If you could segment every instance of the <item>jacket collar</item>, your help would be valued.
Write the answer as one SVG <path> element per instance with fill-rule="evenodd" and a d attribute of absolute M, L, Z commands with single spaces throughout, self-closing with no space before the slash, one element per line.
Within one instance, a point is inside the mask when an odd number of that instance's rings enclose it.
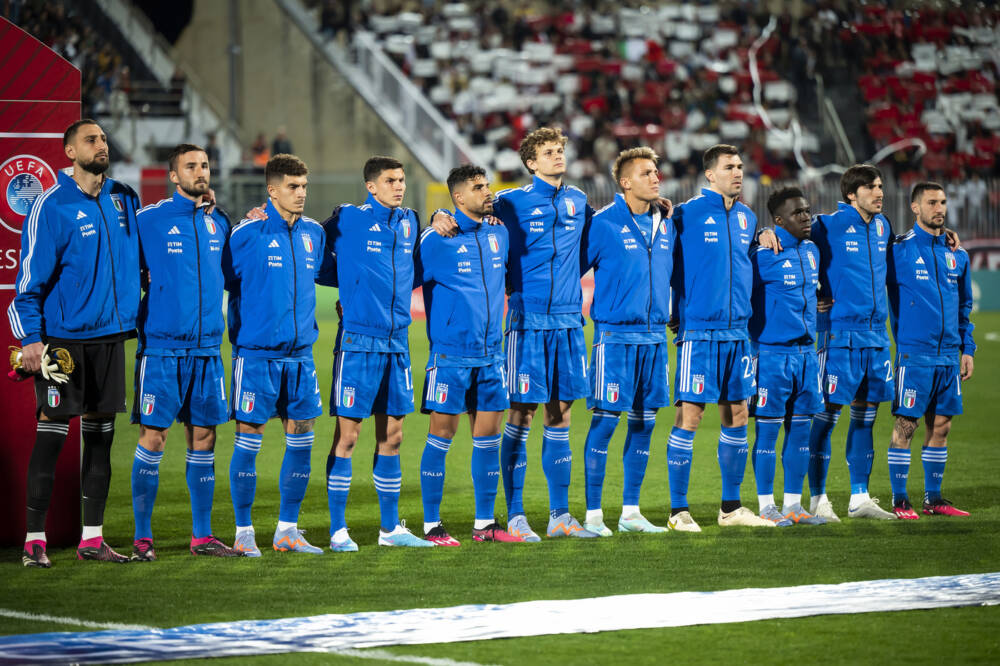
<path fill-rule="evenodd" d="M 194 209 L 204 207 L 204 204 L 198 203 L 181 194 L 175 190 L 171 198 L 174 205 L 182 210 L 186 212 L 190 212 Z M 267 202 L 270 203 L 270 198 Z"/>
<path fill-rule="evenodd" d="M 788 231 L 782 227 L 775 225 L 774 228 L 775 233 L 782 247 L 787 248 L 797 247 L 801 241 Z"/>
<path fill-rule="evenodd" d="M 646 242 L 636 222 L 636 217 L 629 207 L 622 192 L 615 193 L 614 206 L 618 215 L 622 217 L 626 224 L 631 222 L 634 232 L 641 242 Z M 654 239 L 658 232 L 661 215 L 659 207 L 655 204 L 650 206 L 649 214 L 652 216 L 652 231 Z M 647 243 L 652 243 L 652 237 Z"/>
<path fill-rule="evenodd" d="M 371 211 L 377 222 L 386 223 L 390 220 L 395 209 L 387 207 L 378 202 L 373 194 L 369 194 L 365 203 L 371 207 Z"/>
<path fill-rule="evenodd" d="M 455 220 L 462 232 L 475 232 L 481 227 L 482 223 L 474 220 L 468 216 L 456 207 L 454 214 Z"/>
<path fill-rule="evenodd" d="M 838 212 L 846 214 L 849 216 L 853 216 L 854 220 L 853 221 L 859 222 L 862 224 L 867 224 L 857 209 L 850 204 L 842 201 L 838 202 Z M 873 216 L 871 221 L 875 221 L 881 214 L 877 214 Z"/>
<path fill-rule="evenodd" d="M 287 222 L 283 219 L 270 198 L 269 198 L 265 207 L 265 212 L 267 216 L 267 223 L 273 228 L 279 228 L 284 230 L 289 228 Z M 301 218 L 301 214 L 298 219 L 297 219 L 290 228 L 295 229 L 298 225 Z"/>
<path fill-rule="evenodd" d="M 945 244 L 947 238 L 945 234 L 941 234 L 940 236 L 936 236 L 926 231 L 915 222 L 913 226 L 913 230 L 914 238 L 920 243 L 924 245 Z"/>
<path fill-rule="evenodd" d="M 92 199 L 99 198 L 109 192 L 111 188 L 112 180 L 105 176 L 100 190 L 97 197 L 92 197 L 81 189 L 75 180 L 71 176 L 60 170 L 57 174 L 57 182 L 68 190 L 88 199 Z"/>
<path fill-rule="evenodd" d="M 555 195 L 560 190 L 564 189 L 563 185 L 557 188 L 547 182 L 535 174 L 533 177 L 533 191 L 544 196 L 551 197 Z"/>

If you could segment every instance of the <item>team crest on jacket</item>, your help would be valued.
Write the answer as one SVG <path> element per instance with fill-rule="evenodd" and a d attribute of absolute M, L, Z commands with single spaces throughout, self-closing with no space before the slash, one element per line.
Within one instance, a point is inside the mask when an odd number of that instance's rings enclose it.
<path fill-rule="evenodd" d="M 110 197 L 113 205 L 116 211 L 120 213 L 124 213 L 124 206 L 119 194 L 111 194 Z"/>
<path fill-rule="evenodd" d="M 205 225 L 207 230 L 211 235 L 215 235 L 217 228 L 214 221 L 212 217 L 208 215 L 204 216 Z"/>
<path fill-rule="evenodd" d="M 440 383 L 436 384 L 435 398 L 435 402 L 440 403 L 446 403 L 448 394 L 448 384 Z"/>
<path fill-rule="evenodd" d="M 608 402 L 613 403 L 617 402 L 619 395 L 619 384 L 615 383 L 608 383 L 606 387 L 606 397 Z"/>
<path fill-rule="evenodd" d="M 311 237 L 307 234 L 303 233 L 301 237 L 303 245 L 307 253 L 312 253 L 313 249 L 313 245 Z"/>
<path fill-rule="evenodd" d="M 488 237 L 489 246 L 492 252 L 496 253 L 499 252 L 499 244 L 496 235 L 493 234 L 489 234 Z"/>
<path fill-rule="evenodd" d="M 152 414 L 154 410 L 155 402 L 155 396 L 152 394 L 143 394 L 141 406 L 141 410 L 142 414 L 148 416 Z"/>
<path fill-rule="evenodd" d="M 881 220 L 876 220 L 876 224 L 877 234 L 882 237 L 884 230 L 884 226 Z"/>
<path fill-rule="evenodd" d="M 813 254 L 811 252 L 807 252 L 807 258 L 811 269 L 814 270 L 817 268 L 816 261 Z"/>
<path fill-rule="evenodd" d="M 576 210 L 574 202 L 571 199 L 567 198 L 563 201 L 565 201 L 565 206 L 568 216 L 575 216 Z"/>
<path fill-rule="evenodd" d="M 692 392 L 697 395 L 703 394 L 705 386 L 704 375 L 697 374 L 692 376 Z"/>
<path fill-rule="evenodd" d="M 767 396 L 768 392 L 766 388 L 758 388 L 757 399 L 756 407 L 764 407 L 767 402 Z"/>
<path fill-rule="evenodd" d="M 737 214 L 738 222 L 741 230 L 746 230 L 748 227 L 748 221 L 744 213 L 738 211 Z"/>
<path fill-rule="evenodd" d="M 241 412 L 249 413 L 253 411 L 255 400 L 255 393 L 247 392 L 243 392 L 241 403 Z"/>
<path fill-rule="evenodd" d="M 49 387 L 47 393 L 47 403 L 50 408 L 56 408 L 60 405 L 61 401 L 61 396 L 58 387 Z"/>
<path fill-rule="evenodd" d="M 660 224 L 659 231 L 660 233 L 665 235 L 667 232 L 666 220 L 661 219 Z"/>
<path fill-rule="evenodd" d="M 529 392 L 530 384 L 530 379 L 528 374 L 522 374 L 524 373 L 518 375 L 518 393 L 525 394 Z"/>
<path fill-rule="evenodd" d="M 405 218 L 401 220 L 401 224 L 404 236 L 404 238 L 409 238 L 411 232 L 411 228 L 410 221 Z"/>
<path fill-rule="evenodd" d="M 354 406 L 355 400 L 355 388 L 350 386 L 343 388 L 341 402 L 342 406 L 349 408 Z"/>
<path fill-rule="evenodd" d="M 913 389 L 907 389 L 904 391 L 903 404 L 904 408 L 913 408 L 915 404 L 916 400 L 916 396 L 917 392 Z"/>
<path fill-rule="evenodd" d="M 48 164 L 36 156 L 27 154 L 20 154 L 9 158 L 0 165 L 0 190 L 4 194 L 0 201 L 0 224 L 16 233 L 21 233 L 21 224 L 30 211 L 32 204 L 46 190 L 56 183 L 56 176 Z"/>
<path fill-rule="evenodd" d="M 828 375 L 827 380 L 827 393 L 832 394 L 836 392 L 837 385 L 838 381 L 838 377 L 835 375 Z"/>
<path fill-rule="evenodd" d="M 954 254 L 949 252 L 945 254 L 946 265 L 949 270 L 954 270 L 957 266 L 957 262 Z"/>

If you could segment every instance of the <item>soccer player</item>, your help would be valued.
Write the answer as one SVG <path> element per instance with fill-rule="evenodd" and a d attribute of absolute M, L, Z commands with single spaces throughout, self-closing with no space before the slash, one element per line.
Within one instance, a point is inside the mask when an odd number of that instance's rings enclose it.
<path fill-rule="evenodd" d="M 110 454 L 114 435 L 114 414 L 125 411 L 124 340 L 133 334 L 140 297 L 138 236 L 135 216 L 140 203 L 133 189 L 104 175 L 110 165 L 107 137 L 97 122 L 86 118 L 69 125 L 64 134 L 64 152 L 72 164 L 72 175 L 59 171 L 57 184 L 36 199 L 23 227 L 21 260 L 14 299 L 7 310 L 12 332 L 22 342 L 21 367 L 30 373 L 46 372 L 35 380 L 37 434 L 28 469 L 27 492 L 27 532 L 22 561 L 25 566 L 47 567 L 45 522 L 51 496 L 57 459 L 68 432 L 70 418 L 81 416 L 83 447 L 81 470 L 83 528 L 76 558 L 124 563 L 130 558 L 111 549 L 103 538 L 103 518 L 111 474 Z M 65 378 L 51 375 L 51 365 L 59 365 Z M 53 363 L 51 357 L 63 355 L 63 364 Z"/>
<path fill-rule="evenodd" d="M 217 425 L 228 421 L 224 370 L 219 349 L 225 325 L 222 313 L 223 280 L 222 257 L 231 224 L 223 211 L 208 212 L 212 204 L 209 159 L 203 147 L 180 143 L 168 156 L 168 177 L 177 187 L 172 197 L 138 211 L 137 218 L 145 292 L 138 315 L 139 345 L 137 357 L 132 422 L 141 424 L 132 471 L 132 496 L 135 530 L 132 560 L 147 561 L 157 560 L 153 544 L 151 520 L 158 487 L 159 471 L 169 428 L 175 420 L 183 422 L 187 446 L 185 475 L 191 499 L 192 523 L 191 554 L 228 557 L 244 554 L 225 545 L 212 535 L 211 520 L 215 483 L 214 452 Z"/>
<path fill-rule="evenodd" d="M 742 190 L 743 164 L 735 147 L 721 143 L 704 151 L 703 168 L 710 187 L 675 209 L 672 215 L 677 235 L 672 281 L 679 327 L 677 336 L 679 367 L 675 375 L 676 419 L 668 441 L 668 471 L 672 509 L 668 527 L 679 531 L 700 532 L 700 528 L 690 514 L 687 497 L 694 438 L 707 402 L 718 403 L 722 426 L 717 449 L 722 481 L 722 500 L 717 522 L 721 526 L 775 526 L 740 504 L 740 488 L 746 467 L 748 414 L 746 400 L 753 394 L 755 381 L 747 327 L 751 312 L 752 266 L 749 256 L 758 221 L 750 208 L 737 200 Z M 760 244 L 775 248 L 774 232 L 766 230 L 760 234 Z"/>
<path fill-rule="evenodd" d="M 601 500 L 609 443 L 623 411 L 628 411 L 628 428 L 623 451 L 624 484 L 622 510 L 617 529 L 624 532 L 666 532 L 668 528 L 652 525 L 639 511 L 639 496 L 649 457 L 657 409 L 669 405 L 669 373 L 667 327 L 670 315 L 670 280 L 672 271 L 675 231 L 673 224 L 664 218 L 656 203 L 659 197 L 658 155 L 646 146 L 621 151 L 615 162 L 612 173 L 621 190 L 612 203 L 596 213 L 583 238 L 582 270 L 594 269 L 595 291 L 591 313 L 595 326 L 590 372 L 592 392 L 586 401 L 593 414 L 585 446 L 587 512 L 584 529 L 606 537 L 613 534 L 604 523 Z"/>
<path fill-rule="evenodd" d="M 415 256 L 416 278 L 423 284 L 430 352 L 421 411 L 430 414 L 429 431 L 421 462 L 421 485 L 426 539 L 440 546 L 461 545 L 441 524 L 440 507 L 444 489 L 446 456 L 458 427 L 460 414 L 468 411 L 473 444 L 471 470 L 475 499 L 475 519 L 472 536 L 475 541 L 521 542 L 522 538 L 510 535 L 495 521 L 494 508 L 500 474 L 499 452 L 504 412 L 509 403 L 503 365 L 502 324 L 508 243 L 506 227 L 484 225 L 484 217 L 492 213 L 492 196 L 484 168 L 468 165 L 451 169 L 447 182 L 455 208 L 454 215 L 460 233 L 447 239 L 429 227 L 422 232 Z"/>
<path fill-rule="evenodd" d="M 969 260 L 965 250 L 948 248 L 944 230 L 947 203 L 943 186 L 933 182 L 921 182 L 914 186 L 911 196 L 911 209 L 917 218 L 913 229 L 891 246 L 888 258 L 887 282 L 892 328 L 897 347 L 893 412 L 896 418 L 888 458 L 894 512 L 899 519 L 917 520 L 918 515 L 909 502 L 906 487 L 910 463 L 910 445 L 920 417 L 924 418 L 927 430 L 922 453 L 925 491 L 922 512 L 927 515 L 969 516 L 942 497 L 941 490 L 947 456 L 947 439 L 953 416 L 962 413 L 961 383 L 972 376 L 974 368 L 973 356 L 976 348 L 969 316 L 973 305 Z"/>
<path fill-rule="evenodd" d="M 777 255 L 761 246 L 751 254 L 754 276 L 749 334 L 754 348 L 757 392 L 752 405 L 756 435 L 752 457 L 761 517 L 782 527 L 794 524 L 824 524 L 826 520 L 808 513 L 801 506 L 802 487 L 809 462 L 809 434 L 813 415 L 823 409 L 817 354 L 815 348 L 819 252 L 809 239 L 811 222 L 809 203 L 799 188 L 790 187 L 773 192 L 767 203 L 782 250 Z M 773 490 L 776 462 L 776 442 L 783 423 L 785 427 L 782 461 L 784 473 L 783 509 L 779 511 L 775 503 Z"/>
<path fill-rule="evenodd" d="M 588 395 L 579 265 L 582 234 L 593 213 L 584 192 L 562 183 L 567 168 L 564 150 L 567 139 L 559 129 L 541 127 L 526 135 L 519 148 L 521 161 L 534 178 L 528 186 L 501 191 L 494 204 L 494 214 L 506 224 L 511 242 L 507 281 L 510 291 L 505 338 L 508 386 L 511 406 L 501 448 L 501 467 L 508 510 L 508 532 L 533 543 L 540 540 L 527 521 L 522 499 L 527 460 L 526 440 L 539 403 L 544 404 L 542 466 L 548 484 L 550 516 L 546 535 L 593 538 L 598 535 L 584 529 L 570 513 L 568 496 L 572 461 L 569 434 L 572 401 Z"/>
<path fill-rule="evenodd" d="M 826 494 L 826 480 L 831 449 L 830 436 L 844 404 L 851 405 L 846 451 L 851 487 L 848 515 L 853 518 L 896 519 L 894 514 L 881 508 L 867 491 L 874 455 L 872 431 L 879 403 L 892 399 L 892 371 L 886 322 L 886 254 L 893 237 L 889 221 L 881 214 L 884 194 L 881 172 L 872 165 L 854 165 L 845 172 L 840 181 L 843 200 L 834 214 L 817 216 L 812 225 L 812 238 L 820 253 L 820 303 L 832 302 L 830 309 L 819 317 L 819 355 L 826 409 L 815 416 L 811 430 L 809 478 L 811 494 L 810 512 L 834 522 L 840 522 Z"/>
<path fill-rule="evenodd" d="M 408 338 L 411 293 L 414 286 L 413 252 L 420 225 L 415 211 L 401 206 L 406 188 L 403 164 L 391 157 L 374 156 L 364 164 L 363 175 L 369 195 L 363 206 L 340 205 L 323 224 L 327 234 L 326 254 L 318 284 L 338 287 L 343 313 L 336 340 L 329 414 L 337 419 L 327 467 L 328 502 L 331 520 L 330 547 L 335 552 L 356 552 L 357 545 L 348 534 L 345 512 L 352 474 L 352 455 L 364 419 L 374 415 L 376 447 L 373 474 L 381 515 L 379 546 L 432 547 L 436 544 L 413 535 L 399 519 L 398 504 L 402 478 L 399 454 L 404 416 L 414 409 Z"/>
<path fill-rule="evenodd" d="M 314 421 L 323 411 L 311 348 L 318 336 L 314 281 L 321 265 L 326 234 L 320 224 L 303 215 L 307 191 L 308 169 L 299 158 L 285 153 L 270 157 L 265 170 L 268 195 L 264 218 L 243 220 L 233 231 L 222 257 L 229 299 L 229 335 L 233 349 L 231 410 L 236 422 L 235 446 L 229 472 L 236 524 L 235 549 L 250 557 L 259 557 L 251 515 L 256 486 L 256 455 L 260 451 L 265 423 L 274 416 L 280 416 L 284 428 L 286 445 L 280 473 L 280 503 L 278 523 L 273 539 L 274 550 L 313 553 L 324 552 L 306 541 L 296 522 L 309 480 Z"/>

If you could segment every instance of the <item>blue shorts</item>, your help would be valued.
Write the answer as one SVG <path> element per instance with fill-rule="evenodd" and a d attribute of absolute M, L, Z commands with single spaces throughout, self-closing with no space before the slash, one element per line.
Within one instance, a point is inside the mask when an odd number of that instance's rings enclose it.
<path fill-rule="evenodd" d="M 587 376 L 585 339 L 582 327 L 545 330 L 508 330 L 505 336 L 505 345 L 509 398 L 511 402 L 532 404 L 547 403 L 555 399 L 567 402 L 586 397 L 590 392 Z"/>
<path fill-rule="evenodd" d="M 402 416 L 414 412 L 413 385 L 408 352 L 355 351 L 341 349 L 335 351 L 329 415 L 363 419 L 375 414 Z"/>
<path fill-rule="evenodd" d="M 165 356 L 142 354 L 137 359 L 135 370 L 135 393 L 131 422 L 157 428 L 168 428 L 176 421 L 187 424 L 206 427 L 218 425 L 229 420 L 225 390 L 225 371 L 220 356 Z"/>
<path fill-rule="evenodd" d="M 598 409 L 615 412 L 651 409 L 669 406 L 669 349 L 666 342 L 647 344 L 630 344 L 608 343 L 601 341 L 594 344 L 590 366 L 591 394 L 587 399 L 587 409 Z"/>
<path fill-rule="evenodd" d="M 799 351 L 794 353 L 761 349 L 755 359 L 757 393 L 750 406 L 752 415 L 764 417 L 782 417 L 794 415 L 812 415 L 823 411 L 824 407 L 821 389 L 817 354 L 813 346 L 796 346 Z"/>
<path fill-rule="evenodd" d="M 749 342 L 742 340 L 686 340 L 680 344 L 678 351 L 678 370 L 675 374 L 675 403 L 683 402 L 704 403 L 735 402 L 745 400 L 755 393 L 755 376 Z"/>
<path fill-rule="evenodd" d="M 508 392 L 503 359 L 499 359 L 488 365 L 474 367 L 452 366 L 440 366 L 435 363 L 436 355 L 432 355 L 427 368 L 421 410 L 425 414 L 436 412 L 448 414 L 457 414 L 480 411 L 501 412 L 509 407 Z"/>
<path fill-rule="evenodd" d="M 918 418 L 928 414 L 936 414 L 952 416 L 962 414 L 963 410 L 959 365 L 922 366 L 918 365 L 896 366 L 895 375 L 895 392 L 892 411 L 894 415 Z"/>
<path fill-rule="evenodd" d="M 819 351 L 819 361 L 825 402 L 837 405 L 844 405 L 856 400 L 873 403 L 886 402 L 893 399 L 893 375 L 889 348 L 862 348 L 828 347 Z"/>
<path fill-rule="evenodd" d="M 314 363 L 311 357 L 274 359 L 258 357 L 237 357 L 233 361 L 233 374 L 231 414 L 235 420 L 258 425 L 262 424 L 274 416 L 294 420 L 306 420 L 316 418 L 322 414 L 322 403 Z"/>

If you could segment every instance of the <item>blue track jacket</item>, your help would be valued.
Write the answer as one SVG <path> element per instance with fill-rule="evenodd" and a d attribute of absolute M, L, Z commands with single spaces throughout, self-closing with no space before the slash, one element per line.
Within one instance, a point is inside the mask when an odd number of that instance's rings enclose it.
<path fill-rule="evenodd" d="M 7 311 L 13 335 L 25 345 L 40 341 L 44 338 L 87 339 L 117 334 L 130 334 L 134 331 L 140 296 L 139 243 L 136 221 L 139 198 L 129 186 L 107 177 L 96 198 L 83 193 L 71 176 L 59 171 L 56 184 L 36 199 L 22 229 L 21 265 L 17 276 L 15 296 Z"/>
<path fill-rule="evenodd" d="M 948 247 L 945 235 L 933 236 L 916 225 L 911 231 L 898 239 L 889 250 L 887 280 L 892 330 L 900 357 L 921 356 L 925 363 L 933 365 L 957 364 L 959 354 L 974 355 L 976 348 L 973 337 L 973 325 L 968 318 L 973 306 L 969 258 L 964 250 L 953 251 Z"/>
<path fill-rule="evenodd" d="M 311 356 L 312 346 L 319 335 L 315 317 L 316 299 L 314 281 L 321 264 L 325 235 L 320 223 L 302 216 L 290 227 L 269 200 L 265 207 L 266 219 L 244 220 L 233 230 L 223 255 L 223 266 L 229 298 L 229 335 L 234 355 L 274 358 Z"/>
<path fill-rule="evenodd" d="M 818 317 L 818 331 L 830 331 L 824 342 L 827 347 L 888 347 L 889 343 L 885 324 L 888 313 L 886 298 L 886 254 L 893 237 L 889 221 L 881 214 L 875 215 L 869 223 L 865 223 L 859 212 L 849 204 L 840 201 L 836 213 L 828 215 L 817 215 L 813 221 L 811 237 L 820 252 L 820 296 L 834 298 L 831 310 Z"/>
<path fill-rule="evenodd" d="M 749 254 L 756 233 L 757 219 L 751 209 L 738 200 L 727 211 L 722 195 L 709 189 L 703 189 L 701 194 L 676 207 L 672 215 L 677 233 L 672 286 L 674 290 L 675 307 L 673 311 L 679 318 L 680 328 L 677 341 L 689 339 L 747 339 L 746 329 L 751 313 L 751 296 L 753 272 Z"/>
<path fill-rule="evenodd" d="M 222 267 L 223 252 L 230 232 L 230 223 L 224 212 L 217 208 L 211 215 L 206 214 L 207 205 L 199 205 L 176 191 L 172 197 L 141 209 L 137 215 L 141 255 L 141 268 L 149 274 L 149 283 L 139 307 L 138 325 L 140 350 L 202 351 L 217 355 L 225 326 L 222 309 L 223 294 L 225 283 Z"/>
<path fill-rule="evenodd" d="M 595 340 L 599 332 L 641 334 L 651 342 L 666 342 L 666 328 L 670 315 L 670 284 L 674 258 L 675 229 L 670 220 L 662 219 L 659 207 L 652 206 L 652 238 L 647 242 L 623 196 L 619 192 L 613 202 L 596 213 L 584 237 L 581 272 L 594 268 L 595 288 L 591 316 L 595 323 Z"/>
<path fill-rule="evenodd" d="M 753 312 L 749 325 L 749 332 L 752 342 L 767 345 L 811 345 L 816 341 L 817 293 L 819 278 L 819 251 L 809 239 L 800 241 L 782 227 L 776 225 L 774 230 L 783 249 L 777 256 L 769 249 L 758 245 L 751 255 L 754 272 L 752 303 Z"/>
<path fill-rule="evenodd" d="M 410 304 L 414 281 L 413 253 L 419 232 L 419 220 L 415 212 L 407 208 L 387 208 L 380 203 L 371 194 L 362 206 L 340 205 L 323 224 L 326 234 L 326 251 L 322 269 L 316 283 L 337 287 L 344 312 L 342 326 L 344 332 L 384 339 L 401 340 L 405 345 L 408 327 L 411 321 Z"/>
<path fill-rule="evenodd" d="M 504 311 L 505 278 L 508 253 L 508 233 L 503 225 L 489 226 L 473 220 L 457 209 L 453 214 L 460 231 L 452 238 L 441 237 L 429 226 L 422 232 L 416 253 L 415 269 L 418 281 L 422 282 L 431 354 L 466 357 L 489 358 L 502 354 L 502 319 Z"/>
<path fill-rule="evenodd" d="M 593 209 L 588 205 L 586 194 L 576 187 L 564 185 L 556 188 L 536 176 L 528 186 L 500 191 L 494 204 L 494 214 L 503 221 L 509 233 L 510 251 L 508 266 L 508 285 L 511 290 L 507 329 L 547 329 L 574 328 L 582 326 L 582 294 L 579 271 L 581 241 L 585 226 L 593 215 Z"/>

